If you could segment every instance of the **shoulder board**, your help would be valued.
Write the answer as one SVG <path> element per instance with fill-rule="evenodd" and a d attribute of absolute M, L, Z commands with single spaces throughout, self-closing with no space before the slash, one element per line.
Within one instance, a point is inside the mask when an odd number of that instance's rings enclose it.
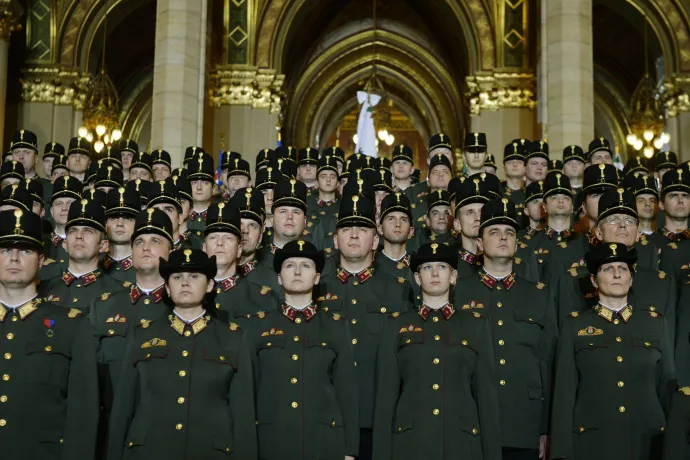
<path fill-rule="evenodd" d="M 690 396 L 690 386 L 686 386 L 678 389 L 678 392 L 682 393 L 686 396 Z"/>
<path fill-rule="evenodd" d="M 150 327 L 151 321 L 152 320 L 141 320 L 140 325 L 141 328 L 146 329 Z"/>
<path fill-rule="evenodd" d="M 260 292 L 261 295 L 266 295 L 273 290 L 272 289 L 272 288 L 268 286 L 262 286 Z"/>
<path fill-rule="evenodd" d="M 230 322 L 232 323 L 229 323 L 229 330 L 234 332 L 239 330 L 240 328 L 238 324 L 234 323 Z"/>
<path fill-rule="evenodd" d="M 128 281 L 124 281 L 122 285 L 124 286 L 122 287 L 128 288 L 132 286 L 132 283 Z"/>
<path fill-rule="evenodd" d="M 103 293 L 101 296 L 101 300 L 107 300 L 109 298 L 110 294 L 111 293 Z"/>
<path fill-rule="evenodd" d="M 569 314 L 568 316 L 575 318 L 579 316 L 579 312 L 575 311 L 574 311 L 570 313 Z"/>
<path fill-rule="evenodd" d="M 568 268 L 568 273 L 573 277 L 577 277 L 578 275 L 578 273 L 577 268 L 570 268 L 569 270 Z"/>
<path fill-rule="evenodd" d="M 43 266 L 47 266 L 52 264 L 56 262 L 56 260 L 49 258 L 45 258 L 43 264 Z"/>
<path fill-rule="evenodd" d="M 544 283 L 540 282 L 538 284 L 537 282 L 536 288 L 540 290 L 543 290 L 546 285 Z"/>
<path fill-rule="evenodd" d="M 69 319 L 73 319 L 83 314 L 81 310 L 77 309 L 71 308 L 68 314 Z"/>
<path fill-rule="evenodd" d="M 659 271 L 658 274 L 659 279 L 663 279 L 662 280 L 666 278 L 666 273 L 663 271 Z"/>

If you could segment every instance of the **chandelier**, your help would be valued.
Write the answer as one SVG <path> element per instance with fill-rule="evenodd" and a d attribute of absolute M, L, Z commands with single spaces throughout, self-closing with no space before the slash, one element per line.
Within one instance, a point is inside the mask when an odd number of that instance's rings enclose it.
<path fill-rule="evenodd" d="M 78 130 L 78 135 L 92 142 L 95 152 L 99 153 L 106 147 L 117 141 L 122 137 L 122 133 L 118 126 L 118 97 L 117 90 L 106 72 L 105 61 L 105 48 L 107 36 L 107 7 L 104 24 L 101 70 L 95 78 L 85 101 L 83 115 L 83 124 Z"/>
<path fill-rule="evenodd" d="M 631 101 L 630 132 L 626 139 L 636 152 L 640 152 L 647 158 L 652 158 L 656 151 L 660 150 L 671 141 L 670 135 L 665 131 L 666 123 L 666 116 L 665 107 L 661 99 L 657 85 L 649 75 L 648 64 L 647 21 L 645 16 L 644 37 L 645 63 L 645 73 L 634 92 Z"/>

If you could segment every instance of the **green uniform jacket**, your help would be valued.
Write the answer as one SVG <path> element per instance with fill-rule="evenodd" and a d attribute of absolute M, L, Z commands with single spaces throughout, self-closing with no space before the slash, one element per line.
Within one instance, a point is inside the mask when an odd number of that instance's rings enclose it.
<path fill-rule="evenodd" d="M 112 294 L 104 293 L 92 304 L 89 314 L 90 321 L 93 333 L 97 341 L 97 355 L 99 367 L 99 380 L 101 391 L 101 402 L 105 415 L 109 415 L 119 380 L 128 340 L 133 333 L 135 326 L 161 318 L 169 314 L 169 309 L 162 300 L 166 289 L 163 285 L 147 295 L 134 284 L 123 282 L 123 288 Z M 107 417 L 103 424 L 107 425 Z"/>
<path fill-rule="evenodd" d="M 686 386 L 679 389 L 679 391 L 673 395 L 670 409 L 667 420 L 667 426 L 664 433 L 663 448 L 663 460 L 686 460 L 690 459 L 690 387 Z"/>
<path fill-rule="evenodd" d="M 172 314 L 167 317 L 134 327 L 129 340 L 120 383 L 117 389 L 110 426 L 108 460 L 166 459 L 171 460 L 256 459 L 256 431 L 251 360 L 247 351 L 242 345 L 242 330 L 207 315 L 188 325 Z"/>
<path fill-rule="evenodd" d="M 322 275 L 319 290 L 320 295 L 319 299 L 325 311 L 338 314 L 345 318 L 350 326 L 353 339 L 359 394 L 359 405 L 360 427 L 365 428 L 373 428 L 375 384 L 379 344 L 386 320 L 392 313 L 405 313 L 414 303 L 412 290 L 404 279 L 395 279 L 371 267 L 354 276 L 339 268 L 334 272 Z"/>
<path fill-rule="evenodd" d="M 674 234 L 666 231 L 660 226 L 657 230 L 647 236 L 648 240 L 655 246 L 660 249 L 665 248 L 669 244 L 675 241 Z"/>
<path fill-rule="evenodd" d="M 375 256 L 375 261 L 374 263 L 377 270 L 386 274 L 396 279 L 402 278 L 406 280 L 411 287 L 416 299 L 420 292 L 419 287 L 414 279 L 414 276 L 410 268 L 411 254 L 407 254 L 400 261 L 393 260 L 386 256 L 382 251 L 378 251 Z"/>
<path fill-rule="evenodd" d="M 203 230 L 193 231 L 189 229 L 188 230 L 180 234 L 179 237 L 173 246 L 174 250 L 183 249 L 197 249 L 201 250 L 203 246 Z"/>
<path fill-rule="evenodd" d="M 253 289 L 259 289 L 260 293 L 274 292 L 272 293 L 281 299 L 283 295 L 283 287 L 278 283 L 277 276 L 272 267 L 257 260 L 254 260 L 238 266 L 238 271 L 243 281 L 248 281 L 253 285 Z M 272 305 L 267 305 L 268 310 L 275 307 Z"/>
<path fill-rule="evenodd" d="M 203 233 L 205 229 L 206 223 L 207 210 L 202 211 L 204 212 L 199 212 L 192 210 L 189 217 L 188 224 L 188 229 L 199 236 L 199 237 L 203 238 Z"/>
<path fill-rule="evenodd" d="M 42 282 L 50 279 L 57 276 L 61 276 L 63 272 L 67 269 L 68 265 L 67 261 L 61 263 L 53 259 L 46 257 L 39 271 L 38 276 L 39 281 Z"/>
<path fill-rule="evenodd" d="M 690 385 L 690 281 L 685 281 L 683 284 L 679 285 L 677 309 L 677 318 L 675 352 L 675 362 L 678 385 L 682 387 Z"/>
<path fill-rule="evenodd" d="M 58 298 L 63 305 L 78 309 L 88 313 L 91 303 L 105 293 L 113 293 L 122 289 L 122 283 L 103 273 L 101 269 L 96 269 L 78 278 L 73 275 L 66 269 L 61 276 L 54 277 L 40 283 L 38 291 L 41 296 L 47 297 L 51 295 Z"/>
<path fill-rule="evenodd" d="M 359 422 L 356 376 L 351 340 L 345 318 L 313 305 L 301 313 L 287 306 L 256 317 L 245 334 L 245 339 L 253 361 L 258 429 L 259 459 L 342 460 L 345 455 L 357 456 L 359 443 Z"/>
<path fill-rule="evenodd" d="M 524 243 L 518 242 L 518 249 L 513 260 L 513 268 L 516 274 L 529 281 L 535 283 L 539 282 L 539 267 L 535 257 Z M 476 255 L 469 252 L 460 247 L 458 251 L 458 265 L 457 269 L 459 278 L 475 274 L 483 265 L 483 255 Z"/>
<path fill-rule="evenodd" d="M 136 272 L 133 267 L 131 255 L 119 261 L 111 257 L 107 253 L 100 262 L 100 266 L 104 273 L 110 276 L 117 281 L 134 283 L 136 279 Z"/>
<path fill-rule="evenodd" d="M 546 279 L 550 264 L 551 255 L 555 252 L 562 250 L 561 243 L 568 243 L 580 236 L 570 230 L 559 233 L 550 228 L 546 228 L 538 231 L 529 231 L 521 238 L 519 238 L 522 243 L 526 244 L 535 257 L 539 268 L 539 279 Z"/>
<path fill-rule="evenodd" d="M 655 311 L 665 318 L 671 344 L 675 344 L 676 322 L 677 286 L 675 280 L 664 272 L 638 267 L 634 275 L 632 288 L 629 295 L 631 300 L 637 307 L 637 311 Z M 598 303 L 598 297 L 595 289 L 591 282 L 590 275 L 586 267 L 579 265 L 570 269 L 559 277 L 556 290 L 558 297 L 558 322 L 561 326 L 569 314 L 574 311 L 581 312 L 589 310 Z"/>
<path fill-rule="evenodd" d="M 666 424 L 666 414 L 671 394 L 675 389 L 673 350 L 669 341 L 666 323 L 661 315 L 628 306 L 619 313 L 599 306 L 594 310 L 572 314 L 566 319 L 561 332 L 557 359 L 553 401 L 551 458 L 576 460 L 649 459 L 660 458 L 661 434 Z"/>
<path fill-rule="evenodd" d="M 0 362 L 0 442 L 2 459 L 79 460 L 93 460 L 95 453 L 98 418 L 98 383 L 94 342 L 86 318 L 77 310 L 65 308 L 49 300 L 34 299 L 13 311 L 0 306 L 0 354 L 5 357 Z"/>
<path fill-rule="evenodd" d="M 496 363 L 496 374 L 501 415 L 501 430 L 504 447 L 534 449 L 538 448 L 540 435 L 547 434 L 550 409 L 551 377 L 553 358 L 557 336 L 555 309 L 550 301 L 548 291 L 543 283 L 535 284 L 513 273 L 501 281 L 493 280 L 483 269 L 472 275 L 458 280 L 454 292 L 454 303 L 456 309 L 476 311 L 487 317 L 491 333 Z"/>
<path fill-rule="evenodd" d="M 670 243 L 661 250 L 661 260 L 660 265 L 661 269 L 675 278 L 678 283 L 682 284 L 690 280 L 690 240 Z"/>
<path fill-rule="evenodd" d="M 252 317 L 258 313 L 273 310 L 279 301 L 277 293 L 267 286 L 260 286 L 255 284 L 251 281 L 235 275 L 227 278 L 221 281 L 216 281 L 216 286 L 215 305 L 217 309 L 218 318 L 222 321 L 228 323 L 233 322 L 245 328 Z"/>
<path fill-rule="evenodd" d="M 418 228 L 413 238 L 408 241 L 407 247 L 410 252 L 416 252 L 420 247 L 426 243 L 435 242 L 456 248 L 460 247 L 462 243 L 459 235 L 453 230 L 449 230 L 446 234 L 437 235 L 424 225 L 422 228 Z"/>
<path fill-rule="evenodd" d="M 487 320 L 476 312 L 458 311 L 450 304 L 438 312 L 422 306 L 389 321 L 380 346 L 374 433 L 374 460 L 430 459 L 498 460 L 502 458 L 498 404 L 493 350 Z"/>
<path fill-rule="evenodd" d="M 325 202 L 319 199 L 318 192 L 310 194 L 307 198 L 307 218 L 309 221 L 316 222 L 320 219 L 325 216 L 333 215 L 337 216 L 339 208 L 339 200 L 329 201 L 331 202 Z"/>
<path fill-rule="evenodd" d="M 46 235 L 46 239 L 44 241 L 44 255 L 48 258 L 53 259 L 59 263 L 66 265 L 68 261 L 68 255 L 62 244 L 65 239 L 58 235 L 53 231 L 50 235 Z"/>

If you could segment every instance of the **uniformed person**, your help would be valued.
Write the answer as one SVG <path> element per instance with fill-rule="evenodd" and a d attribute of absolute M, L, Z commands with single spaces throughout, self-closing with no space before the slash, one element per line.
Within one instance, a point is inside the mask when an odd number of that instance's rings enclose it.
<path fill-rule="evenodd" d="M 24 186 L 29 193 L 31 197 L 32 201 L 32 206 L 31 210 L 42 218 L 45 216 L 45 212 L 43 198 L 43 191 L 41 182 L 35 179 L 29 179 L 24 180 Z M 50 228 L 52 229 L 52 225 Z"/>
<path fill-rule="evenodd" d="M 518 236 L 521 241 L 525 241 L 528 245 L 532 238 L 543 228 L 544 220 L 543 198 L 544 194 L 544 180 L 531 183 L 525 187 L 525 192 L 524 211 L 527 218 L 528 224 L 526 228 L 519 231 Z"/>
<path fill-rule="evenodd" d="M 282 158 L 273 163 L 271 163 L 257 173 L 257 177 L 255 190 L 260 191 L 263 197 L 264 220 L 262 225 L 263 227 L 261 245 L 270 245 L 273 237 L 273 211 L 272 206 L 275 193 L 275 188 L 282 175 L 279 167 L 284 163 L 290 163 Z"/>
<path fill-rule="evenodd" d="M 485 182 L 482 181 L 480 175 L 475 175 L 459 183 L 455 192 L 454 223 L 454 228 L 460 235 L 460 246 L 458 250 L 458 259 L 457 270 L 460 277 L 473 274 L 481 263 L 477 240 L 479 233 L 481 210 L 484 204 L 490 200 Z"/>
<path fill-rule="evenodd" d="M 584 312 L 571 314 L 566 320 L 561 330 L 557 360 L 553 400 L 551 459 L 588 460 L 628 458 L 641 459 L 658 459 L 661 455 L 661 436 L 666 423 L 670 394 L 675 388 L 673 353 L 666 322 L 662 316 L 630 299 L 629 292 L 635 273 L 635 250 L 619 243 L 607 243 L 594 248 L 586 256 L 587 268 L 599 299 L 598 304 Z"/>
<path fill-rule="evenodd" d="M 690 422 L 690 386 L 682 386 L 678 390 L 672 397 L 671 404 L 667 418 L 667 423 L 663 439 L 663 460 L 687 460 L 690 456 L 690 441 L 688 438 L 688 426 Z"/>
<path fill-rule="evenodd" d="M 331 155 L 336 158 L 337 167 L 337 171 L 338 175 L 342 174 L 344 170 L 345 160 L 345 153 L 340 147 L 336 146 L 332 146 L 325 148 L 322 152 L 321 156 Z"/>
<path fill-rule="evenodd" d="M 20 162 L 13 160 L 2 163 L 0 167 L 0 190 L 1 190 L 9 186 L 18 184 L 25 179 L 23 166 Z"/>
<path fill-rule="evenodd" d="M 304 240 L 295 240 L 287 243 L 276 252 L 273 264 L 285 293 L 285 300 L 272 312 L 258 315 L 245 335 L 254 364 L 259 457 L 266 460 L 291 458 L 312 459 L 354 460 L 359 448 L 359 411 L 355 362 L 346 317 L 340 313 L 327 310 L 322 302 L 318 302 L 314 292 L 324 266 L 324 255 L 311 243 Z"/>
<path fill-rule="evenodd" d="M 122 169 L 124 174 L 125 180 L 129 183 L 129 170 L 133 160 L 134 156 L 139 153 L 139 147 L 137 143 L 132 140 L 128 139 L 121 139 L 119 145 L 121 152 Z"/>
<path fill-rule="evenodd" d="M 66 165 L 67 159 L 67 155 L 61 155 L 54 160 L 53 167 L 51 171 L 50 180 L 51 178 L 51 183 L 55 183 L 57 179 L 66 175 L 69 175 L 69 170 Z"/>
<path fill-rule="evenodd" d="M 318 194 L 316 191 L 311 193 L 307 196 L 307 214 L 308 224 L 312 224 L 311 230 L 313 235 L 312 240 L 319 250 L 332 247 L 333 235 L 337 221 L 338 200 L 337 196 L 338 176 L 337 168 L 338 164 L 335 156 L 327 155 L 322 157 L 318 160 L 317 171 Z"/>
<path fill-rule="evenodd" d="M 190 160 L 187 166 L 188 172 L 188 179 L 191 185 L 193 202 L 188 225 L 190 230 L 203 232 L 205 225 L 206 211 L 212 200 L 213 195 L 214 177 L 215 170 L 213 158 L 207 154 L 201 153 Z"/>
<path fill-rule="evenodd" d="M 407 246 L 414 233 L 409 200 L 403 192 L 398 191 L 387 196 L 382 202 L 378 228 L 379 237 L 383 240 L 383 246 L 376 254 L 375 262 L 378 270 L 395 278 L 404 277 L 414 288 L 412 272 L 410 269 L 411 255 L 408 251 Z"/>
<path fill-rule="evenodd" d="M 474 311 L 486 316 L 491 328 L 496 367 L 501 420 L 503 459 L 539 458 L 546 453 L 550 400 L 552 362 L 557 333 L 557 327 L 552 302 L 544 283 L 533 283 L 515 273 L 513 261 L 517 245 L 517 216 L 515 206 L 508 198 L 496 198 L 486 203 L 481 210 L 481 222 L 479 230 L 479 248 L 483 253 L 483 264 L 479 271 L 459 279 L 454 290 L 453 305 L 458 309 Z"/>
<path fill-rule="evenodd" d="M 488 153 L 486 159 L 484 167 L 485 172 L 490 174 L 497 175 L 497 167 L 496 160 L 494 155 L 490 153 Z"/>
<path fill-rule="evenodd" d="M 415 281 L 421 287 L 421 298 L 415 310 L 404 313 L 387 324 L 379 350 L 374 440 L 374 459 L 465 459 L 476 458 L 500 460 L 502 456 L 493 349 L 487 321 L 480 313 L 460 310 L 450 302 L 451 291 L 457 280 L 457 259 L 455 251 L 450 247 L 436 243 L 427 243 L 414 255 L 412 265 Z"/>
<path fill-rule="evenodd" d="M 503 195 L 513 201 L 518 208 L 524 207 L 525 194 L 525 186 L 524 182 L 525 168 L 524 154 L 526 150 L 522 143 L 516 140 L 505 146 L 503 159 L 506 181 L 501 184 L 503 189 Z"/>
<path fill-rule="evenodd" d="M 415 205 L 412 207 L 414 223 L 416 229 L 421 229 L 425 223 L 428 207 L 428 195 L 438 190 L 448 190 L 448 184 L 453 176 L 452 169 L 452 163 L 445 154 L 440 152 L 431 158 L 429 166 L 428 187 L 411 199 L 411 203 Z"/>
<path fill-rule="evenodd" d="M 153 173 L 151 156 L 146 152 L 140 152 L 134 156 L 129 169 L 129 179 L 130 181 L 139 179 L 143 181 L 151 182 Z"/>
<path fill-rule="evenodd" d="M 195 159 L 198 159 L 200 155 L 206 155 L 207 153 L 202 147 L 196 146 L 188 146 L 185 150 L 183 161 L 183 167 L 188 170 L 190 162 Z"/>
<path fill-rule="evenodd" d="M 416 238 L 410 242 L 411 250 L 415 251 L 424 244 L 428 242 L 435 242 L 456 248 L 459 244 L 458 238 L 460 234 L 454 230 L 452 225 L 450 195 L 448 191 L 441 189 L 433 191 L 427 195 L 427 213 L 425 217 L 425 223 L 423 227 L 416 229 L 415 234 Z"/>
<path fill-rule="evenodd" d="M 121 283 L 104 273 L 99 266 L 99 254 L 104 251 L 106 245 L 105 236 L 105 210 L 100 203 L 85 198 L 72 203 L 69 210 L 69 217 L 65 227 L 67 234 L 64 243 L 68 256 L 68 265 L 61 273 L 42 282 L 39 287 L 39 291 L 42 296 L 54 295 L 61 298 L 65 305 L 87 313 L 92 302 L 104 293 L 111 293 L 121 289 Z"/>
<path fill-rule="evenodd" d="M 297 178 L 306 184 L 308 190 L 312 191 L 318 189 L 317 176 L 317 166 L 319 158 L 318 150 L 308 147 L 300 149 L 297 156 L 298 160 L 298 167 Z"/>
<path fill-rule="evenodd" d="M 429 139 L 427 151 L 427 165 L 430 165 L 432 158 L 439 154 L 446 156 L 450 164 L 452 165 L 454 160 L 454 155 L 450 137 L 442 133 L 432 135 Z M 428 179 L 417 183 L 406 189 L 405 192 L 412 203 L 414 203 L 428 191 L 429 185 Z M 429 166 L 429 172 L 431 169 Z"/>
<path fill-rule="evenodd" d="M 595 234 L 600 244 L 620 243 L 625 245 L 630 249 L 636 248 L 636 272 L 633 285 L 629 297 L 636 305 L 636 310 L 655 312 L 664 317 L 668 325 L 670 342 L 675 343 L 677 289 L 675 280 L 662 271 L 658 271 L 656 259 L 657 252 L 653 246 L 640 239 L 637 227 L 637 213 L 632 192 L 620 188 L 607 190 L 601 197 L 598 204 L 599 214 Z M 596 292 L 591 283 L 585 266 L 578 264 L 560 275 L 556 291 L 559 295 L 558 308 L 559 323 L 563 322 L 569 313 L 576 311 L 581 312 L 592 308 L 596 302 Z"/>
<path fill-rule="evenodd" d="M 54 228 L 52 232 L 44 243 L 45 247 L 45 257 L 56 261 L 63 266 L 66 266 L 68 259 L 66 250 L 64 249 L 63 242 L 66 237 L 66 231 L 65 227 L 67 223 L 70 206 L 75 201 L 81 200 L 81 183 L 76 179 L 70 176 L 63 176 L 53 184 L 53 190 L 51 200 L 50 211 L 52 219 L 54 223 Z"/>
<path fill-rule="evenodd" d="M 124 186 L 123 172 L 112 164 L 105 165 L 104 160 L 99 160 L 99 163 L 104 162 L 98 168 L 95 176 L 93 189 L 100 190 L 107 194 L 110 191 Z"/>
<path fill-rule="evenodd" d="M 468 177 L 474 174 L 486 172 L 484 168 L 485 162 L 487 158 L 487 149 L 488 151 L 486 133 L 470 132 L 466 134 L 464 143 L 463 156 L 465 168 L 465 176 Z"/>
<path fill-rule="evenodd" d="M 613 165 L 613 154 L 609 140 L 601 136 L 600 138 L 592 140 L 589 145 L 588 152 L 588 161 L 590 165 L 595 165 L 604 164 Z"/>
<path fill-rule="evenodd" d="M 38 158 L 38 142 L 36 134 L 27 130 L 20 129 L 16 131 L 12 142 L 10 148 L 12 152 L 12 159 L 21 163 L 24 168 L 24 177 L 39 182 L 43 188 L 43 192 L 42 201 L 49 201 L 52 191 L 50 187 L 51 183 L 49 179 L 39 176 L 36 171 L 36 165 Z M 47 149 L 49 158 L 54 158 L 57 154 L 52 147 Z M 60 147 L 62 147 L 62 153 L 64 153 L 64 147 L 58 146 L 55 150 L 60 151 Z M 58 144 L 47 144 L 46 147 L 59 145 Z M 45 173 L 50 175 L 50 168 Z M 44 164 L 45 162 L 45 152 L 44 154 Z"/>
<path fill-rule="evenodd" d="M 276 304 L 276 292 L 262 293 L 260 288 L 241 277 L 238 271 L 238 265 L 242 252 L 242 241 L 240 208 L 232 204 L 219 203 L 210 205 L 208 212 L 203 249 L 210 257 L 216 257 L 217 271 L 215 278 L 215 305 L 219 319 L 225 322 L 234 322 L 244 327 L 250 318 L 260 311 L 267 311 L 266 304 Z M 247 191 L 246 188 L 239 191 Z M 236 202 L 240 200 L 231 200 Z"/>
<path fill-rule="evenodd" d="M 134 327 L 162 317 L 168 313 L 168 308 L 163 304 L 164 290 L 164 281 L 159 272 L 159 258 L 167 259 L 172 247 L 172 226 L 166 214 L 162 211 L 151 209 L 146 211 L 138 211 L 129 241 L 132 246 L 131 267 L 132 281 L 123 281 L 120 289 L 113 293 L 103 293 L 95 300 L 89 313 L 93 333 L 97 343 L 97 355 L 99 366 L 99 377 L 102 413 L 100 429 L 99 449 L 104 451 L 106 447 L 106 437 L 114 394 L 118 384 L 128 338 L 132 335 Z"/>
<path fill-rule="evenodd" d="M 33 213 L 17 210 L 0 212 L 0 349 L 4 358 L 0 361 L 0 442 L 2 446 L 2 457 L 7 459 L 90 460 L 94 458 L 98 417 L 98 386 L 95 351 L 87 322 L 80 311 L 63 307 L 56 302 L 66 300 L 54 295 L 46 299 L 39 297 L 37 291 L 37 275 L 43 259 L 40 218 Z"/>
<path fill-rule="evenodd" d="M 200 240 L 193 238 L 183 238 L 180 232 L 179 222 L 182 221 L 183 210 L 179 191 L 172 178 L 169 178 L 164 181 L 159 181 L 153 184 L 148 195 L 148 207 L 158 209 L 165 212 L 171 220 L 174 240 L 174 249 L 194 247 L 196 249 L 200 249 L 196 244 Z"/>
<path fill-rule="evenodd" d="M 132 243 L 131 238 L 134 231 L 135 220 L 140 211 L 141 202 L 139 194 L 134 190 L 120 187 L 116 190 L 111 190 L 108 194 L 106 201 L 106 232 L 108 239 L 108 249 L 101 262 L 102 269 L 116 280 L 134 282 L 135 278 L 135 272 L 132 268 Z"/>
<path fill-rule="evenodd" d="M 167 180 L 172 174 L 172 166 L 170 154 L 164 150 L 159 149 L 151 152 L 152 167 L 153 177 L 153 181 Z"/>
<path fill-rule="evenodd" d="M 288 242 L 303 238 L 308 234 L 306 230 L 307 188 L 304 183 L 296 179 L 290 179 L 283 177 L 277 183 L 271 208 L 273 216 L 273 237 L 271 243 L 262 247 L 257 254 L 257 259 L 271 268 L 273 257 L 276 250 L 284 246 Z"/>
<path fill-rule="evenodd" d="M 576 195 L 583 186 L 584 171 L 586 163 L 585 157 L 582 147 L 575 145 L 571 145 L 563 149 L 563 172 L 568 178 L 574 195 L 575 193 Z"/>
<path fill-rule="evenodd" d="M 79 137 L 73 137 L 70 141 L 67 154 L 66 164 L 69 170 L 69 175 L 79 180 L 83 183 L 86 178 L 85 175 L 91 162 L 91 157 L 93 154 L 93 147 L 90 141 L 85 138 Z"/>
<path fill-rule="evenodd" d="M 525 183 L 528 185 L 533 182 L 544 181 L 548 172 L 549 160 L 549 147 L 547 143 L 543 141 L 534 141 L 527 144 L 524 160 L 525 168 Z"/>
<path fill-rule="evenodd" d="M 414 165 L 413 152 L 411 148 L 404 144 L 399 144 L 394 147 L 391 155 L 392 163 L 391 168 L 393 176 L 393 181 L 394 191 L 403 191 L 412 186 L 412 174 L 414 170 Z"/>
<path fill-rule="evenodd" d="M 247 350 L 242 344 L 242 331 L 236 324 L 223 322 L 213 317 L 212 293 L 216 268 L 215 260 L 199 250 L 185 249 L 171 252 L 169 261 L 161 259 L 159 268 L 170 302 L 174 307 L 166 317 L 135 326 L 131 332 L 113 407 L 110 428 L 108 456 L 109 460 L 133 459 L 172 459 L 201 460 L 229 458 L 256 459 L 256 424 L 251 360 Z"/>
<path fill-rule="evenodd" d="M 374 387 L 378 348 L 385 321 L 391 314 L 406 312 L 413 302 L 411 289 L 403 276 L 397 279 L 377 270 L 373 264 L 373 252 L 378 246 L 375 217 L 375 204 L 368 194 L 357 195 L 359 184 L 347 185 L 340 204 L 335 242 L 338 253 L 335 269 L 322 277 L 318 300 L 329 313 L 336 313 L 349 323 L 352 329 L 352 343 L 354 344 L 359 393 L 360 432 L 360 459 L 371 458 L 371 449 L 374 408 Z"/>
<path fill-rule="evenodd" d="M 663 175 L 660 200 L 659 205 L 664 214 L 664 227 L 658 228 L 654 233 L 649 236 L 650 241 L 657 247 L 663 249 L 670 243 L 676 243 L 690 239 L 690 230 L 688 230 L 688 217 L 690 214 L 690 175 L 680 167 L 676 169 L 668 171 Z"/>
<path fill-rule="evenodd" d="M 255 172 L 256 172 L 267 167 L 269 163 L 275 162 L 276 158 L 276 154 L 274 150 L 270 149 L 263 149 L 257 153 L 256 158 Z"/>
<path fill-rule="evenodd" d="M 624 185 L 631 190 L 635 197 L 637 211 L 639 219 L 639 232 L 643 235 L 654 245 L 654 241 L 650 237 L 654 232 L 659 211 L 658 202 L 659 204 L 659 194 L 656 182 L 653 176 L 637 173 L 626 175 Z M 663 248 L 656 248 L 660 250 Z"/>
<path fill-rule="evenodd" d="M 182 212 L 179 228 L 179 233 L 181 241 L 190 241 L 192 248 L 199 248 L 203 243 L 202 239 L 203 232 L 200 230 L 192 231 L 188 226 L 193 202 L 191 186 L 186 174 L 186 170 L 183 169 L 174 173 L 171 177 L 178 190 Z"/>
<path fill-rule="evenodd" d="M 49 184 L 51 183 L 50 176 L 51 178 L 52 169 L 55 162 L 60 156 L 65 154 L 65 148 L 61 143 L 51 142 L 45 145 L 44 149 L 44 153 L 42 157 L 43 165 L 43 170 Z M 52 193 L 52 189 L 46 192 L 45 201 L 49 200 Z M 44 190 L 46 190 L 46 184 L 44 184 Z"/>

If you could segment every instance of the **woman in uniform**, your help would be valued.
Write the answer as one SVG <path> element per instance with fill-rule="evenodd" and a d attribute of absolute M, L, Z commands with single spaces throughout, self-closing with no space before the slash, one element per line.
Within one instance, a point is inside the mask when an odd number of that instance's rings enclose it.
<path fill-rule="evenodd" d="M 213 317 L 209 294 L 213 291 L 216 260 L 197 249 L 185 249 L 172 252 L 168 262 L 161 258 L 159 270 L 166 284 L 166 291 L 173 308 L 168 316 L 151 322 L 146 321 L 136 328 L 129 342 L 119 386 L 116 393 L 110 427 L 109 460 L 131 459 L 202 460 L 222 459 L 230 457 L 237 459 L 256 459 L 256 442 L 251 361 L 245 349 L 241 347 L 242 331 L 235 323 L 226 324 Z"/>
<path fill-rule="evenodd" d="M 666 323 L 662 315 L 649 306 L 634 305 L 628 294 L 632 283 L 637 256 L 635 250 L 619 243 L 603 243 L 586 254 L 585 258 L 590 277 L 598 296 L 598 304 L 583 313 L 573 312 L 565 320 L 561 330 L 556 366 L 556 374 L 553 398 L 551 458 L 572 460 L 651 459 L 661 458 L 661 436 L 665 426 L 669 399 L 675 386 L 673 350 L 669 342 Z"/>
<path fill-rule="evenodd" d="M 458 309 L 448 301 L 457 276 L 457 252 L 442 243 L 423 244 L 413 257 L 411 265 L 415 280 L 422 290 L 421 301 L 416 310 L 404 313 L 390 322 L 380 345 L 374 429 L 374 460 L 461 459 L 500 460 L 502 455 L 493 353 L 487 320 L 478 312 Z"/>
<path fill-rule="evenodd" d="M 354 459 L 358 452 L 359 436 L 357 385 L 352 347 L 345 319 L 337 313 L 328 313 L 314 302 L 314 290 L 324 266 L 324 255 L 312 243 L 299 240 L 288 243 L 275 253 L 273 265 L 285 293 L 285 300 L 277 310 L 259 314 L 245 334 L 255 374 L 256 409 L 258 430 L 259 458 L 266 460 L 333 460 Z"/>

